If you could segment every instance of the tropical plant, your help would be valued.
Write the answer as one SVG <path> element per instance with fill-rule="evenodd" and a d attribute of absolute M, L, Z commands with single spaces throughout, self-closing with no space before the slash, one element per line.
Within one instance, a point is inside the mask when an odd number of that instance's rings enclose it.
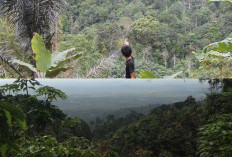
<path fill-rule="evenodd" d="M 0 101 L 0 155 L 3 157 L 5 157 L 7 152 L 8 151 L 13 149 L 14 150 L 18 150 L 18 146 L 15 144 L 15 140 L 16 139 L 12 138 L 12 132 L 11 134 L 12 127 L 17 125 L 19 127 L 24 130 L 26 130 L 26 127 L 25 116 L 21 109 L 20 109 L 14 105 L 7 103 L 3 101 Z"/>
<path fill-rule="evenodd" d="M 47 156 L 45 157 L 58 157 L 56 156 L 63 157 L 102 157 L 102 156 L 89 148 L 82 147 L 81 145 L 88 145 L 89 141 L 83 138 L 72 138 L 68 140 L 63 143 L 59 143 L 54 137 L 50 136 L 39 136 L 35 137 L 29 137 L 20 140 L 20 145 L 19 150 L 21 151 L 13 151 L 9 154 L 16 157 L 28 156 L 33 157 Z"/>
<path fill-rule="evenodd" d="M 206 53 L 212 50 L 215 51 L 223 53 L 224 52 L 228 52 L 232 51 L 232 38 L 228 38 L 222 41 L 213 43 L 205 47 L 203 51 Z"/>
<path fill-rule="evenodd" d="M 192 74 L 195 76 L 199 75 L 199 74 L 205 78 L 232 78 L 232 65 L 231 67 L 232 61 L 232 54 L 231 56 L 232 48 L 232 42 L 231 33 L 228 38 L 222 41 L 210 44 L 203 49 L 203 53 L 197 54 L 194 51 L 193 53 L 199 61 L 201 63 L 200 67 Z M 206 3 L 208 4 L 212 2 L 226 2 L 230 4 L 232 4 L 232 0 L 210 0 Z"/>
<path fill-rule="evenodd" d="M 199 129 L 198 148 L 198 155 L 201 157 L 214 157 L 219 156 L 228 157 L 232 156 L 232 131 L 231 133 L 232 127 L 232 114 L 222 114 L 214 119 L 214 121 L 208 124 L 203 126 Z"/>
<path fill-rule="evenodd" d="M 195 75 L 199 74 L 203 76 L 203 77 L 210 78 L 232 78 L 232 65 L 231 67 L 232 61 L 232 54 L 231 56 L 232 48 L 232 38 L 228 38 L 222 41 L 213 43 L 209 45 L 204 48 L 203 53 L 197 54 L 194 52 L 192 53 L 194 53 L 201 64 L 199 68 L 192 74 Z"/>
<path fill-rule="evenodd" d="M 159 78 L 155 75 L 157 74 L 155 74 L 151 71 L 147 70 L 141 70 L 139 71 L 140 73 L 138 77 L 138 78 L 143 79 L 149 79 L 150 78 L 154 79 L 155 78 Z M 179 75 L 183 73 L 182 71 L 179 72 L 174 74 L 170 76 L 164 76 L 164 78 L 173 79 L 177 77 Z"/>
<path fill-rule="evenodd" d="M 72 69 L 72 67 L 64 67 L 63 65 L 68 62 L 69 62 L 73 59 L 76 59 L 83 55 L 80 53 L 67 57 L 67 55 L 75 50 L 76 49 L 70 49 L 63 52 L 55 52 L 51 54 L 51 52 L 50 51 L 46 49 L 45 45 L 41 36 L 36 33 L 34 33 L 34 36 L 31 42 L 32 48 L 35 55 L 34 59 L 36 60 L 36 67 L 28 63 L 15 59 L 11 60 L 12 63 L 16 63 L 20 65 L 24 66 L 28 68 L 32 71 L 36 73 L 39 78 L 49 77 L 50 78 L 56 77 L 60 72 L 64 72 L 68 70 Z"/>
<path fill-rule="evenodd" d="M 8 95 L 10 95 L 14 93 L 16 93 L 20 91 L 19 86 L 15 84 L 6 84 L 2 86 L 0 86 L 0 93 L 6 93 L 6 91 Z"/>
<path fill-rule="evenodd" d="M 17 78 L 19 74 L 19 76 L 23 77 L 21 74 L 20 69 L 19 69 L 11 64 L 12 63 L 8 62 L 9 58 L 14 55 L 15 56 L 20 57 L 24 56 L 24 51 L 23 53 L 20 46 L 18 46 L 18 41 L 15 41 L 15 32 L 9 26 L 9 24 L 7 20 L 5 19 L 1 19 L 1 16 L 0 18 L 0 63 L 0 73 L 3 73 L 1 75 L 5 77 L 15 77 L 16 75 L 12 72 L 13 70 L 16 74 L 17 73 Z"/>
<path fill-rule="evenodd" d="M 67 95 L 65 93 L 58 89 L 48 86 L 45 86 L 41 87 L 35 91 L 37 94 L 37 96 L 44 96 L 45 98 L 45 102 L 47 102 L 45 103 L 50 102 L 54 100 L 56 100 L 58 99 L 56 98 L 67 99 Z"/>
<path fill-rule="evenodd" d="M 29 89 L 35 90 L 35 86 L 41 86 L 41 85 L 37 80 L 33 79 L 19 79 L 21 78 L 17 79 L 18 80 L 14 81 L 14 85 L 15 84 L 21 89 L 19 90 L 26 91 L 27 96 L 29 96 Z"/>
<path fill-rule="evenodd" d="M 33 38 L 33 34 L 34 32 L 38 32 L 46 39 L 46 44 L 48 49 L 50 49 L 52 44 L 50 43 L 52 38 L 56 32 L 55 29 L 55 24 L 57 21 L 57 15 L 64 3 L 63 0 L 48 0 L 50 1 L 44 0 L 3 0 L 5 1 L 0 1 L 1 12 L 8 18 L 12 25 L 14 25 L 16 29 L 16 38 L 18 39 L 25 40 L 23 44 L 23 46 L 28 47 L 29 49 L 31 40 Z"/>
<path fill-rule="evenodd" d="M 142 79 L 153 78 L 158 78 L 154 73 L 148 70 L 140 70 L 140 75 L 137 77 Z"/>

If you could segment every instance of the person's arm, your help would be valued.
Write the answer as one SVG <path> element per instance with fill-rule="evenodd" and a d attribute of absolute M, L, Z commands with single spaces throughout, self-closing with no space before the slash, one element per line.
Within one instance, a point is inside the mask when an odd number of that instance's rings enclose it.
<path fill-rule="evenodd" d="M 129 71 L 131 79 L 135 79 L 135 70 L 134 63 L 129 63 L 128 67 L 129 65 Z"/>
<path fill-rule="evenodd" d="M 130 73 L 131 79 L 135 79 L 135 72 L 131 72 L 133 73 Z"/>
<path fill-rule="evenodd" d="M 126 40 L 125 39 L 124 45 L 128 45 L 129 47 L 129 42 Z"/>

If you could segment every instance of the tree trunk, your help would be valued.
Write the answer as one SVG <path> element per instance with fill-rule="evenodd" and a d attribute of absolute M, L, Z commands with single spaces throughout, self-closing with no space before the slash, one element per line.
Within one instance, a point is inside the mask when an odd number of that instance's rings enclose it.
<path fill-rule="evenodd" d="M 176 64 L 177 59 L 175 54 L 174 54 L 173 59 L 174 69 Z"/>
<path fill-rule="evenodd" d="M 189 78 L 191 75 L 191 67 L 192 63 L 190 59 L 189 61 L 188 64 L 188 68 Z"/>
<path fill-rule="evenodd" d="M 54 30 L 53 44 L 52 48 L 52 52 L 56 52 L 57 50 L 57 38 L 58 34 L 57 36 L 58 28 L 58 13 L 56 13 L 55 18 L 54 24 L 54 28 L 53 32 Z"/>
<path fill-rule="evenodd" d="M 73 20 L 73 16 L 71 16 L 70 20 L 71 20 L 70 33 L 71 34 L 73 34 L 73 22 L 74 24 Z"/>
<path fill-rule="evenodd" d="M 165 68 L 167 68 L 167 63 L 169 55 L 168 51 L 167 50 L 166 48 L 165 51 L 163 53 L 163 58 L 165 62 Z"/>
<path fill-rule="evenodd" d="M 189 0 L 189 9 L 191 9 L 191 0 Z"/>

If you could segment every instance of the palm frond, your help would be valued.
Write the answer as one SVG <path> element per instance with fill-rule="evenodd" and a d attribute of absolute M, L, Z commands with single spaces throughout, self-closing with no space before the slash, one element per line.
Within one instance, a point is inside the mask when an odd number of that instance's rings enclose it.
<path fill-rule="evenodd" d="M 21 77 L 23 77 L 23 76 L 17 69 L 10 61 L 10 57 L 3 55 L 3 53 L 4 49 L 0 47 L 0 64 L 1 62 L 7 65 L 12 69 Z"/>
<path fill-rule="evenodd" d="M 7 17 L 10 22 L 14 27 L 15 28 L 17 33 L 16 35 L 16 39 L 20 39 L 21 41 L 23 38 L 23 46 L 27 48 L 30 47 L 30 42 L 33 37 L 33 33 L 36 32 L 43 36 L 45 40 L 47 38 L 48 38 L 54 34 L 54 23 L 57 17 L 62 5 L 64 4 L 63 0 L 3 0 L 0 4 L 0 9 L 2 14 Z"/>

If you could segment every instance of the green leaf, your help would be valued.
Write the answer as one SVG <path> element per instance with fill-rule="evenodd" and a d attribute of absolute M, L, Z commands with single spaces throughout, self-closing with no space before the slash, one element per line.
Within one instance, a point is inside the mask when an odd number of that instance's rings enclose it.
<path fill-rule="evenodd" d="M 211 0 L 207 1 L 207 4 L 210 4 L 212 2 L 226 2 L 232 4 L 232 0 Z"/>
<path fill-rule="evenodd" d="M 9 103 L 0 102 L 0 109 L 2 109 L 9 112 L 12 118 L 13 119 L 15 120 L 18 126 L 25 130 L 26 130 L 26 125 L 25 116 L 22 110 L 14 105 L 8 104 Z"/>
<path fill-rule="evenodd" d="M 66 70 L 70 70 L 73 68 L 71 67 L 60 67 L 56 68 L 51 68 L 46 72 L 46 76 L 47 78 L 51 78 L 56 77 L 59 73 L 64 72 L 68 71 Z"/>
<path fill-rule="evenodd" d="M 210 55 L 214 57 L 222 57 L 227 58 L 231 56 L 230 53 L 221 53 L 216 51 L 212 51 L 207 54 Z"/>
<path fill-rule="evenodd" d="M 80 57 L 81 55 L 82 57 L 82 53 L 79 53 L 72 56 L 68 58 L 66 58 L 67 55 L 72 52 L 76 50 L 74 49 L 75 48 L 71 49 L 61 52 L 56 52 L 52 53 L 51 62 L 51 67 L 54 67 L 59 66 L 65 62 L 67 62 L 71 60 L 72 59 L 76 59 Z"/>
<path fill-rule="evenodd" d="M 36 68 L 32 65 L 28 63 L 26 63 L 22 61 L 15 59 L 14 59 L 9 62 L 14 63 L 16 63 L 20 65 L 24 66 L 28 68 L 32 71 L 36 73 L 38 76 L 38 72 Z"/>
<path fill-rule="evenodd" d="M 23 130 L 26 130 L 27 128 L 26 121 L 22 121 L 20 120 L 19 119 L 18 124 Z"/>
<path fill-rule="evenodd" d="M 220 52 L 226 52 L 224 51 L 228 52 L 232 51 L 232 38 L 228 38 L 222 41 L 213 43 L 205 47 L 203 51 L 205 52 L 203 53 L 209 52 L 207 51 L 212 50 Z"/>
<path fill-rule="evenodd" d="M 8 149 L 13 149 L 17 151 L 20 151 L 18 147 L 15 142 L 15 140 L 5 138 L 1 138 L 0 136 L 0 141 L 6 144 L 2 145 L 4 146 L 0 145 L 0 153 L 2 149 L 3 151 L 3 152 L 7 150 Z M 2 148 L 3 146 L 3 150 Z"/>
<path fill-rule="evenodd" d="M 6 156 L 7 144 L 3 144 L 5 145 L 0 145 L 0 148 L 1 156 L 4 157 Z"/>
<path fill-rule="evenodd" d="M 48 50 L 46 48 L 42 38 L 41 37 L 41 36 L 36 33 L 34 33 L 34 36 L 31 42 L 32 49 L 34 54 L 36 54 L 35 58 L 36 62 L 37 69 L 40 71 L 45 72 L 51 67 L 51 52 Z"/>
<path fill-rule="evenodd" d="M 57 98 L 66 99 L 68 98 L 66 94 L 60 90 L 49 86 L 43 86 L 36 90 L 37 96 L 45 96 L 43 95 L 47 96 L 47 100 L 53 101 L 51 100 L 57 100 Z"/>
<path fill-rule="evenodd" d="M 83 53 L 79 53 L 74 55 L 70 57 L 69 57 L 62 61 L 58 63 L 60 64 L 57 65 L 58 67 L 65 63 L 70 62 L 72 60 L 73 60 L 77 59 L 83 55 Z"/>
<path fill-rule="evenodd" d="M 4 110 L 6 118 L 7 118 L 7 122 L 9 126 L 11 125 L 12 121 L 11 115 L 9 111 L 5 110 Z"/>
<path fill-rule="evenodd" d="M 150 78 L 158 78 L 154 73 L 148 70 L 140 70 L 140 74 L 139 78 L 143 79 Z"/>

